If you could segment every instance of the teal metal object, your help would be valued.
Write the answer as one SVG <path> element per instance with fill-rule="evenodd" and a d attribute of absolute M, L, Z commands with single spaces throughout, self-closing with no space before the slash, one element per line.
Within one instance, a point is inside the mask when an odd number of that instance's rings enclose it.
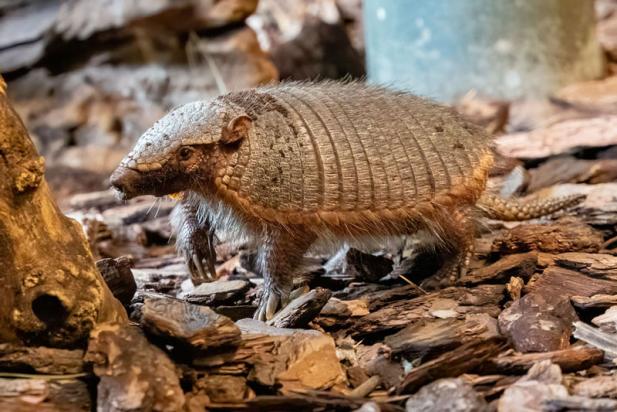
<path fill-rule="evenodd" d="M 534 96 L 544 96 L 567 84 L 599 77 L 604 73 L 604 59 L 596 37 L 593 0 L 364 0 L 364 14 L 368 78 L 370 82 L 388 85 L 447 102 L 455 100 L 473 89 L 484 95 L 506 99 Z"/>

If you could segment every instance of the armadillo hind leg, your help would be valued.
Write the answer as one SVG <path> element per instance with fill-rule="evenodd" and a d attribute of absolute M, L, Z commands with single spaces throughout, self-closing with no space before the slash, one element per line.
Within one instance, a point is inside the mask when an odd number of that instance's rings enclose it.
<path fill-rule="evenodd" d="M 215 268 L 216 254 L 214 247 L 214 232 L 209 224 L 207 220 L 199 219 L 197 203 L 191 197 L 187 196 L 177 204 L 172 212 L 171 219 L 171 225 L 176 237 L 176 248 L 179 254 L 183 256 L 192 281 L 194 285 L 198 285 L 202 283 L 212 281 L 216 279 L 216 272 Z"/>
<path fill-rule="evenodd" d="M 293 286 L 294 274 L 301 263 L 304 255 L 314 241 L 314 235 L 293 234 L 283 230 L 269 230 L 264 242 L 258 248 L 258 264 L 264 278 L 263 292 L 257 309 L 253 318 L 264 321 L 271 319 L 277 311 L 283 308 L 288 304 Z"/>
<path fill-rule="evenodd" d="M 508 221 L 518 221 L 531 219 L 549 215 L 561 210 L 572 207 L 582 202 L 586 196 L 581 194 L 576 194 L 567 196 L 550 198 L 541 200 L 529 201 L 523 201 L 515 199 L 504 199 L 494 195 L 485 193 L 477 203 L 477 207 L 482 211 L 485 216 L 494 219 Z"/>
<path fill-rule="evenodd" d="M 473 245 L 475 230 L 475 225 L 474 221 L 468 214 L 461 211 L 453 212 L 450 220 L 446 222 L 441 222 L 444 231 L 448 237 L 436 250 L 441 261 L 440 267 L 434 275 L 424 280 L 419 286 L 425 290 L 433 290 L 454 285 L 466 274 L 473 252 Z"/>

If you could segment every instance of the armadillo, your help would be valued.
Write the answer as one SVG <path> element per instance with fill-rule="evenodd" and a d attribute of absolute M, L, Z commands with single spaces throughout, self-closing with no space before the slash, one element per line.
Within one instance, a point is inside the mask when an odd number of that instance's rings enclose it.
<path fill-rule="evenodd" d="M 182 198 L 171 216 L 178 250 L 184 254 L 194 283 L 199 283 L 214 275 L 213 233 L 226 232 L 231 238 L 256 241 L 260 271 L 264 278 L 264 291 L 255 317 L 268 320 L 288 301 L 293 285 L 293 275 L 306 252 L 315 243 L 335 244 L 416 234 L 423 244 L 441 252 L 443 265 L 436 279 L 451 279 L 464 273 L 474 234 L 474 217 L 477 211 L 498 218 L 522 220 L 547 214 L 579 202 L 578 196 L 551 199 L 533 203 L 507 202 L 485 193 L 487 175 L 493 161 L 490 136 L 481 128 L 470 123 L 451 109 L 411 94 L 358 83 L 323 82 L 319 83 L 289 83 L 226 94 L 212 100 L 189 103 L 170 112 L 145 132 L 111 176 L 112 186 L 125 198 L 148 194 L 160 196 L 181 192 Z"/>

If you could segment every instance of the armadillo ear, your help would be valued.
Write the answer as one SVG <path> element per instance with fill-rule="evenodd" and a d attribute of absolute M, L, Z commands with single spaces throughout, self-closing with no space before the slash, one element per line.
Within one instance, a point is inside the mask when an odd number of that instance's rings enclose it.
<path fill-rule="evenodd" d="M 248 133 L 252 124 L 252 119 L 246 115 L 242 115 L 236 117 L 229 122 L 228 125 L 223 128 L 222 132 L 222 136 L 220 140 L 223 144 L 230 144 L 238 142 L 248 137 Z"/>

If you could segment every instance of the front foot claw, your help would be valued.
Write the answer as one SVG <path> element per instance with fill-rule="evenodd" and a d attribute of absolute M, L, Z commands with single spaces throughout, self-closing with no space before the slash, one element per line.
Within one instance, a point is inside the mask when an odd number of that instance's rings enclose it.
<path fill-rule="evenodd" d="M 272 288 L 265 288 L 256 311 L 254 315 L 254 319 L 264 321 L 272 319 L 277 312 L 289 303 L 290 295 L 289 293 L 278 291 Z"/>
<path fill-rule="evenodd" d="M 187 252 L 184 257 L 191 279 L 192 283 L 196 286 L 202 283 L 209 282 L 216 280 L 216 277 L 213 277 L 211 270 L 207 270 L 204 266 L 204 259 L 200 252 Z"/>

